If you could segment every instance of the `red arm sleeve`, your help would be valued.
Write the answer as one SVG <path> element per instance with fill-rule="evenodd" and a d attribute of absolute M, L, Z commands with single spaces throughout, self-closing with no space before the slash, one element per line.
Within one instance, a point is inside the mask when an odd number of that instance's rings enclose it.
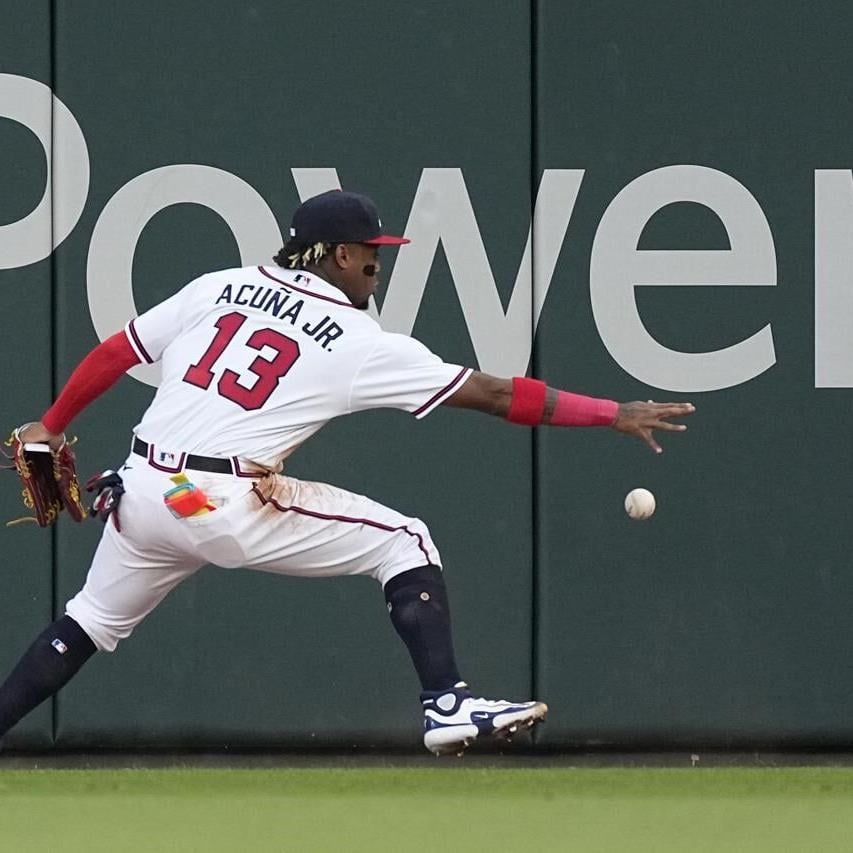
<path fill-rule="evenodd" d="M 93 349 L 81 362 L 74 371 L 55 402 L 41 418 L 42 423 L 51 433 L 60 434 L 80 411 L 109 388 L 131 367 L 141 362 L 131 346 L 123 330 L 105 340 Z"/>

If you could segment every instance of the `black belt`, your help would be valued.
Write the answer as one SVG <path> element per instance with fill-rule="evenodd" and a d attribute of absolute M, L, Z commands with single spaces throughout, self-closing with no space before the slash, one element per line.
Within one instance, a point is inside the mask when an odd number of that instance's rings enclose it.
<path fill-rule="evenodd" d="M 177 472 L 182 469 L 198 470 L 212 473 L 229 474 L 235 473 L 232 459 L 228 458 L 200 456 L 202 455 L 187 454 L 182 465 L 174 466 L 161 466 Z M 144 457 L 157 468 L 157 460 L 152 460 L 149 456 L 149 444 L 136 436 L 133 441 L 132 452 L 137 455 Z"/>

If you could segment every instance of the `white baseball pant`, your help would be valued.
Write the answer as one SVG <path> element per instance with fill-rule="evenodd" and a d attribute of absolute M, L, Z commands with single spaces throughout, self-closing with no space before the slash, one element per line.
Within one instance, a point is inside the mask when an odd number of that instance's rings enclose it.
<path fill-rule="evenodd" d="M 121 473 L 126 490 L 120 502 L 121 533 L 117 532 L 111 520 L 107 524 L 82 589 L 67 604 L 65 612 L 83 628 L 100 650 L 113 651 L 176 585 L 207 564 L 305 577 L 360 575 L 373 577 L 383 585 L 395 575 L 426 564 L 441 565 L 440 556 L 423 521 L 405 516 L 366 497 L 322 483 L 302 481 L 282 475 L 269 475 L 258 481 L 232 475 L 186 470 L 187 477 L 207 494 L 218 509 L 196 517 L 176 519 L 163 503 L 163 494 L 174 485 L 167 474 L 152 467 L 141 456 L 131 455 Z"/>

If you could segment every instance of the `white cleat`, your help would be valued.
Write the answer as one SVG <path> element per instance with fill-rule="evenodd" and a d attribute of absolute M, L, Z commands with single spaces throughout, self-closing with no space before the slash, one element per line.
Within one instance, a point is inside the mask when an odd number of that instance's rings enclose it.
<path fill-rule="evenodd" d="M 466 748 L 481 735 L 488 735 L 508 742 L 521 728 L 528 729 L 545 718 L 548 709 L 545 703 L 533 701 L 525 702 L 511 702 L 503 700 L 491 700 L 473 697 L 465 684 L 461 683 L 450 690 L 433 692 L 427 691 L 420 695 L 424 710 L 424 746 L 436 755 L 455 754 L 460 757 Z"/>

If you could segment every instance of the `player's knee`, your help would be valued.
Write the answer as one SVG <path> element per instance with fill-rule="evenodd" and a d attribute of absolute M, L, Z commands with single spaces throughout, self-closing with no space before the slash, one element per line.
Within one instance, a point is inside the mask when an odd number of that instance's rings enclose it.
<path fill-rule="evenodd" d="M 93 642 L 98 651 L 113 652 L 120 641 L 129 637 L 132 632 L 133 627 L 100 617 L 93 609 L 82 606 L 73 598 L 66 607 L 66 614 L 74 620 Z"/>
<path fill-rule="evenodd" d="M 417 518 L 407 519 L 405 526 L 397 531 L 397 546 L 395 550 L 396 564 L 410 567 L 430 565 L 440 568 L 441 564 L 440 554 L 433 541 L 427 525 L 421 520 Z"/>
<path fill-rule="evenodd" d="M 108 626 L 91 622 L 84 622 L 77 617 L 73 617 L 80 625 L 84 632 L 88 635 L 99 651 L 111 652 L 115 651 L 120 640 L 124 639 L 130 634 L 120 632 Z"/>

